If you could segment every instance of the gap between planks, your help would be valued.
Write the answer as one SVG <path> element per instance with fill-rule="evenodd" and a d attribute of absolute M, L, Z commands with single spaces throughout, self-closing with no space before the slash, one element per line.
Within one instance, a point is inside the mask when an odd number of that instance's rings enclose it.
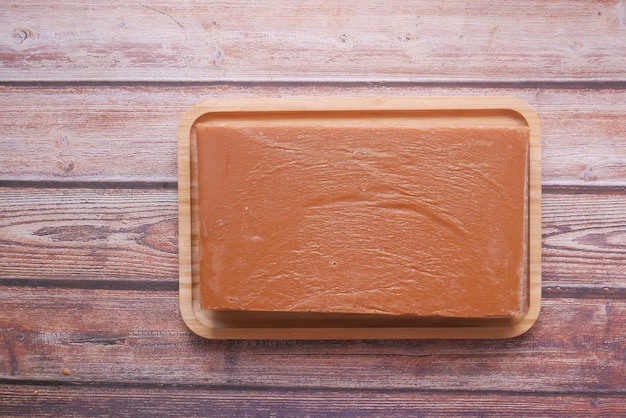
<path fill-rule="evenodd" d="M 400 88 L 404 87 L 419 88 L 452 88 L 517 89 L 557 89 L 600 90 L 606 89 L 617 90 L 626 90 L 626 80 L 606 80 L 590 79 L 552 80 L 548 81 L 538 80 L 501 81 L 454 80 L 438 81 L 427 80 L 419 81 L 390 79 L 386 80 L 344 80 L 340 79 L 316 80 L 308 80 L 288 79 L 279 81 L 255 80 L 183 80 L 179 81 L 141 80 L 95 80 L 14 81 L 8 80 L 0 80 L 0 87 L 31 87 L 52 88 L 75 87 L 96 87 L 100 88 L 113 87 L 125 88 L 142 87 L 166 87 L 170 88 L 199 87 L 268 88 L 275 88 L 287 86 L 300 87 L 336 87 L 340 88 L 359 87 L 381 87 Z"/>
<path fill-rule="evenodd" d="M 166 179 L 144 180 L 135 181 L 131 180 L 112 181 L 108 180 L 99 181 L 97 180 L 66 180 L 60 179 L 56 180 L 18 179 L 12 179 L 8 180 L 0 180 L 0 187 L 6 188 L 55 189 L 104 189 L 121 190 L 126 189 L 149 190 L 177 190 L 179 183 L 175 180 Z M 596 195 L 600 194 L 604 195 L 611 194 L 626 194 L 626 180 L 623 182 L 595 182 L 588 184 L 576 184 L 565 182 L 542 182 L 542 192 L 550 194 L 562 194 L 576 195 L 585 194 Z"/>
<path fill-rule="evenodd" d="M 405 387 L 394 388 L 378 387 L 302 386 L 258 385 L 251 385 L 196 383 L 146 383 L 122 381 L 95 381 L 83 382 L 56 380 L 12 379 L 0 378 L 0 385 L 9 385 L 51 387 L 69 387 L 129 389 L 158 389 L 169 390 L 174 389 L 183 391 L 192 390 L 231 391 L 261 393 L 296 393 L 309 392 L 332 393 L 349 393 L 414 394 L 418 393 L 429 394 L 441 394 L 462 396 L 467 395 L 494 395 L 517 396 L 530 395 L 540 397 L 567 396 L 595 396 L 626 397 L 626 390 L 565 390 L 561 391 L 549 390 L 544 391 L 536 390 L 501 390 L 485 389 L 475 390 L 441 389 L 437 388 L 429 389 L 417 389 Z"/>
<path fill-rule="evenodd" d="M 53 279 L 7 278 L 1 278 L 0 287 L 40 288 L 53 289 L 107 290 L 120 291 L 159 292 L 178 292 L 179 288 L 178 281 L 122 280 L 92 280 L 70 279 Z M 626 299 L 626 287 L 621 287 L 597 285 L 543 285 L 542 290 L 542 299 L 564 298 L 573 299 L 586 299 L 617 300 Z"/>
<path fill-rule="evenodd" d="M 26 179 L 22 180 L 18 179 L 11 179 L 9 180 L 0 180 L 0 187 L 13 188 L 50 189 L 111 189 L 116 190 L 129 189 L 152 190 L 177 190 L 178 184 L 177 180 L 166 179 L 144 180 L 137 181 L 129 180 L 123 180 L 117 181 L 105 180 L 101 181 L 95 180 L 48 180 Z"/>

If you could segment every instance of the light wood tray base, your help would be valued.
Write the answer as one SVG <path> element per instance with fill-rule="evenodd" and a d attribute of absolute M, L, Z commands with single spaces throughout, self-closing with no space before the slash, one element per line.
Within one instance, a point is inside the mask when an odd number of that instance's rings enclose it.
<path fill-rule="evenodd" d="M 183 319 L 193 332 L 207 338 L 232 339 L 387 339 L 422 338 L 504 338 L 516 336 L 528 330 L 534 323 L 539 315 L 541 300 L 541 148 L 539 117 L 526 102 L 510 97 L 397 97 L 393 98 L 266 99 L 254 99 L 208 100 L 192 106 L 181 119 L 178 142 L 179 206 L 180 305 Z M 196 188 L 195 127 L 197 123 L 225 123 L 235 119 L 239 125 L 248 121 L 255 123 L 269 118 L 275 123 L 290 123 L 306 121 L 346 126 L 385 122 L 398 126 L 405 124 L 412 126 L 528 126 L 530 131 L 528 214 L 529 311 L 523 316 L 504 319 L 468 319 L 416 318 L 410 316 L 248 312 L 221 312 L 202 310 L 199 303 L 198 250 L 198 235 L 196 231 Z"/>

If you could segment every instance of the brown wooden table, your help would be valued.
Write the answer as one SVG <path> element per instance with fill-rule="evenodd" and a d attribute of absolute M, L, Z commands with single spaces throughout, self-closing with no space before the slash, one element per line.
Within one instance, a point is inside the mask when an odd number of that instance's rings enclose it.
<path fill-rule="evenodd" d="M 234 415 L 296 416 L 313 415 L 577 415 L 625 416 L 626 408 L 626 1 L 481 2 L 351 1 L 272 2 L 94 1 L 41 2 L 8 0 L 0 15 L 0 416 L 10 415 Z M 537 325 L 528 333 L 512 340 L 340 341 L 207 341 L 189 333 L 178 312 L 176 137 L 179 118 L 192 103 L 211 97 L 486 95 L 514 95 L 528 101 L 542 117 L 543 140 L 543 310 Z"/>

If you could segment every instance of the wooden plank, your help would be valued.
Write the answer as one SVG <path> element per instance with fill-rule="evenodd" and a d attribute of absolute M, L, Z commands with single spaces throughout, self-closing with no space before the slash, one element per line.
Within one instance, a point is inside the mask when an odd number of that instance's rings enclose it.
<path fill-rule="evenodd" d="M 29 279 L 94 281 L 98 280 L 170 282 L 174 287 L 178 280 L 177 194 L 174 190 L 96 189 L 48 189 L 0 188 L 0 279 Z M 565 286 L 606 288 L 624 292 L 626 252 L 623 248 L 626 199 L 624 194 L 574 195 L 544 193 L 542 201 L 543 219 L 543 284 L 550 287 Z"/>
<path fill-rule="evenodd" d="M 456 390 L 514 391 L 535 393 L 570 392 L 623 392 L 626 342 L 623 331 L 626 324 L 626 300 L 545 299 L 539 321 L 528 333 L 512 340 L 465 340 L 279 341 L 240 341 L 204 340 L 189 333 L 179 315 L 177 292 L 136 292 L 101 290 L 24 288 L 0 286 L 3 311 L 0 321 L 0 379 L 15 381 L 41 381 L 62 383 L 129 384 L 189 384 L 209 386 L 349 389 Z M 572 324 L 576 324 L 576 332 L 572 334 Z"/>
<path fill-rule="evenodd" d="M 179 118 L 187 105 L 179 102 L 172 105 L 169 99 L 175 99 L 175 90 L 164 96 L 153 90 L 147 94 L 140 88 L 109 89 L 103 99 L 101 88 L 48 88 L 28 87 L 24 88 L 5 88 L 0 91 L 0 105 L 5 111 L 0 116 L 0 165 L 3 179 L 10 180 L 42 181 L 53 180 L 106 181 L 176 181 L 176 130 Z M 194 100 L 190 97 L 186 97 L 190 103 Z"/>
<path fill-rule="evenodd" d="M 0 104 L 4 111 L 0 115 L 0 181 L 38 181 L 176 182 L 176 143 L 178 124 L 183 113 L 191 105 L 206 97 L 371 96 L 428 95 L 513 95 L 527 100 L 540 115 L 542 126 L 543 158 L 543 183 L 549 185 L 599 186 L 606 185 L 626 186 L 626 90 L 607 90 L 456 88 L 427 88 L 414 85 L 406 86 L 273 85 L 269 86 L 222 85 L 204 86 L 106 87 L 106 99 L 102 98 L 102 88 L 97 86 L 39 87 L 0 87 Z"/>
<path fill-rule="evenodd" d="M 531 416 L 549 416 L 560 410 L 574 411 L 577 416 L 623 416 L 626 412 L 626 399 L 625 395 L 595 394 L 513 394 L 462 392 L 445 393 L 422 391 L 385 391 L 293 390 L 217 389 L 186 387 L 117 387 L 17 385 L 0 385 L 0 397 L 4 414 L 8 416 L 107 416 L 113 411 L 122 416 L 255 416 L 261 414 L 265 416 L 384 416 L 388 417 L 425 416 L 489 416 L 508 417 Z"/>
<path fill-rule="evenodd" d="M 178 280 L 178 252 L 176 200 L 176 192 L 155 190 L 41 189 L 9 189 L 0 190 L 0 277 L 9 278 L 97 280 L 102 279 L 154 281 L 167 280 L 174 282 Z"/>
<path fill-rule="evenodd" d="M 626 257 L 626 248 L 624 244 L 626 237 L 626 197 L 622 194 L 592 195 L 550 195 L 542 201 L 543 219 L 542 231 L 543 235 L 542 255 L 543 259 L 544 283 L 555 285 L 559 283 L 566 283 L 578 285 L 604 284 L 609 288 L 613 282 L 623 289 L 626 276 L 626 269 L 623 268 Z"/>
<path fill-rule="evenodd" d="M 449 1 L 444 4 L 401 0 L 386 4 L 370 0 L 357 3 L 315 2 L 300 5 L 284 0 L 272 2 L 252 1 L 243 6 L 236 2 L 218 1 L 212 3 L 153 0 L 138 4 L 117 0 L 86 3 L 78 0 L 52 3 L 31 0 L 10 3 L 0 18 L 5 34 L 0 40 L 1 81 L 109 80 L 228 81 L 360 80 L 365 81 L 526 81 L 567 80 L 624 81 L 626 66 L 626 5 L 623 1 L 593 2 L 581 0 L 547 5 L 541 0 L 526 1 L 523 8 L 518 3 Z"/>

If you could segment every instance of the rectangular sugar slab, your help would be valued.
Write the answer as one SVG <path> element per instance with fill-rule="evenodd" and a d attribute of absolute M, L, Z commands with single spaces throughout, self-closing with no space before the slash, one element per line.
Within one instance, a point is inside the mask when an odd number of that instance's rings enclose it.
<path fill-rule="evenodd" d="M 232 123 L 228 126 L 196 125 L 200 238 L 200 281 L 203 309 L 287 312 L 314 312 L 411 315 L 429 317 L 480 318 L 509 317 L 527 312 L 526 218 L 528 127 L 482 127 L 426 128 L 311 126 L 307 124 L 284 125 L 267 123 L 249 126 Z"/>
<path fill-rule="evenodd" d="M 517 111 L 497 109 L 467 110 L 404 110 L 287 111 L 270 109 L 264 111 L 210 112 L 196 119 L 188 140 L 193 145 L 191 173 L 197 183 L 194 205 L 197 232 L 193 311 L 218 334 L 229 329 L 282 329 L 303 324 L 303 329 L 320 328 L 347 321 L 345 325 L 361 330 L 374 323 L 379 330 L 401 325 L 403 329 L 462 328 L 509 328 L 533 311 L 529 249 L 529 157 L 531 152 L 531 127 Z"/>

